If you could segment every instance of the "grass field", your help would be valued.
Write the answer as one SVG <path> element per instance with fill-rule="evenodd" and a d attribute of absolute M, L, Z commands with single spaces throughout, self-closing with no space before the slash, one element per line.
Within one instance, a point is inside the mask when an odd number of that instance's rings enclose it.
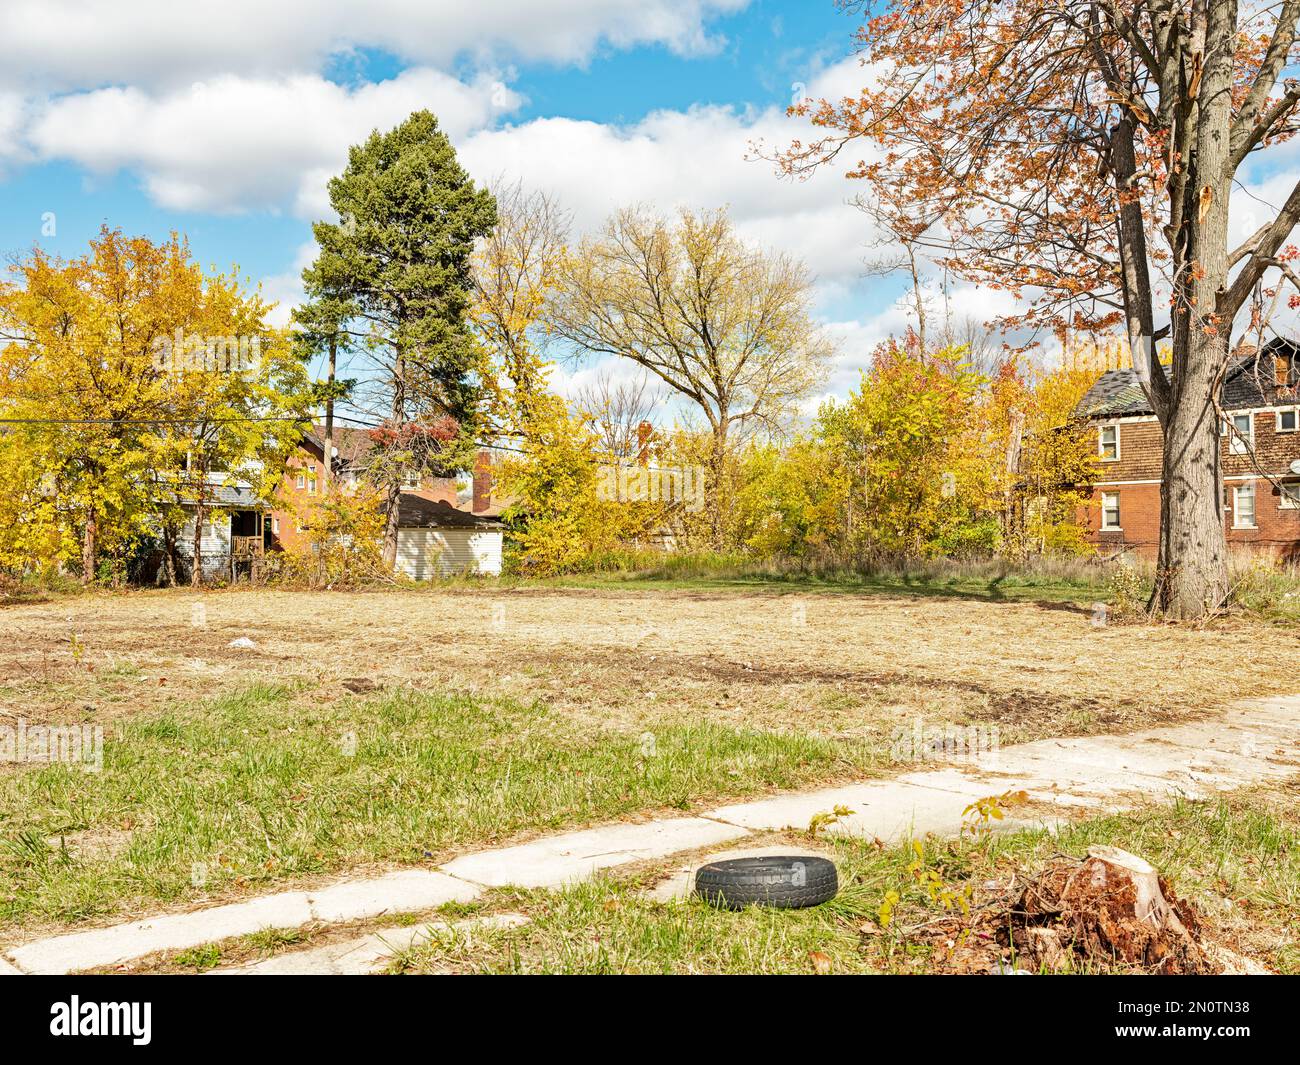
<path fill-rule="evenodd" d="M 753 906 L 739 912 L 720 911 L 696 899 L 663 902 L 648 895 L 659 873 L 651 867 L 623 876 L 601 878 L 562 892 L 498 892 L 476 908 L 527 914 L 532 922 L 519 928 L 444 935 L 395 959 L 395 970 L 412 972 L 599 973 L 903 973 L 987 971 L 989 945 L 958 946 L 962 921 L 931 900 L 911 866 L 916 856 L 909 846 L 885 848 L 846 839 L 822 843 L 840 869 L 841 891 L 831 903 L 806 911 L 775 911 Z M 1178 895 L 1195 903 L 1211 940 L 1286 973 L 1300 972 L 1300 793 L 1293 787 L 1086 820 L 1055 834 L 1032 832 L 924 845 L 924 870 L 935 870 L 953 887 L 970 886 L 972 909 L 1004 900 L 1018 873 L 1038 868 L 1056 852 L 1081 856 L 1089 845 L 1110 843 L 1139 850 L 1164 871 Z M 900 894 L 888 924 L 882 926 L 879 906 L 890 890 Z"/>
<path fill-rule="evenodd" d="M 268 591 L 97 593 L 0 608 L 0 723 L 87 724 L 104 729 L 104 770 L 91 774 L 59 765 L 0 765 L 0 938 L 9 942 L 41 931 L 205 904 L 358 871 L 441 861 L 452 853 L 615 818 L 633 818 L 771 791 L 895 772 L 887 753 L 894 730 L 914 723 L 996 725 L 1003 743 L 1045 736 L 1119 731 L 1179 720 L 1252 695 L 1292 690 L 1296 632 L 1244 618 L 1223 619 L 1201 629 L 1094 624 L 1089 587 L 1004 580 L 998 586 L 835 582 L 778 576 L 690 581 L 595 577 L 567 586 L 452 587 L 348 594 Z"/>

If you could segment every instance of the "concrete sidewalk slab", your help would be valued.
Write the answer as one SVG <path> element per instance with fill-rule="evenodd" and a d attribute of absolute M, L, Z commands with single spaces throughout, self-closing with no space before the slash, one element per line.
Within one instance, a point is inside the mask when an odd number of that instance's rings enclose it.
<path fill-rule="evenodd" d="M 530 922 L 526 915 L 504 914 L 456 922 L 433 922 L 410 928 L 397 928 L 320 947 L 289 953 L 227 969 L 211 970 L 207 975 L 366 975 L 384 971 L 396 955 L 450 931 L 469 934 L 478 929 L 519 927 Z"/>
<path fill-rule="evenodd" d="M 635 824 L 618 824 L 547 838 L 514 847 L 466 855 L 440 867 L 448 874 L 486 886 L 556 887 L 582 880 L 603 869 L 635 861 L 665 856 L 676 852 L 714 845 L 747 835 L 745 829 L 702 818 L 683 818 Z"/>
<path fill-rule="evenodd" d="M 308 894 L 314 919 L 328 923 L 339 923 L 376 917 L 386 913 L 419 912 L 434 909 L 449 902 L 469 902 L 481 893 L 481 889 L 475 885 L 432 870 L 408 869 L 366 880 L 346 881 Z"/>
<path fill-rule="evenodd" d="M 267 928 L 297 928 L 313 920 L 307 893 L 290 892 L 252 899 L 248 901 L 189 913 L 168 915 L 137 922 L 59 936 L 27 944 L 8 951 L 8 958 L 27 974 L 57 975 L 114 965 L 160 951 L 179 951 L 221 939 L 248 934 Z"/>
<path fill-rule="evenodd" d="M 960 833 L 963 823 L 963 811 L 975 796 L 892 781 L 788 795 L 715 809 L 705 816 L 753 830 L 806 830 L 815 814 L 832 811 L 836 806 L 846 806 L 854 813 L 827 827 L 827 833 L 863 836 L 893 842 L 915 835 Z M 1008 817 L 996 826 L 1001 830 L 1049 825 L 1051 818 L 1019 819 Z"/>

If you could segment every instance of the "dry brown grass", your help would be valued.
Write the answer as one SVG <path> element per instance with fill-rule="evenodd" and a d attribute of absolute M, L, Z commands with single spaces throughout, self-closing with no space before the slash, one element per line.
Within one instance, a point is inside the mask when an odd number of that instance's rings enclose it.
<path fill-rule="evenodd" d="M 539 700 L 596 727 L 702 714 L 725 723 L 878 740 L 902 720 L 997 723 L 1004 743 L 1038 736 L 1120 731 L 1181 719 L 1246 697 L 1292 690 L 1297 633 L 1236 618 L 1201 629 L 1138 625 L 1094 628 L 1089 613 L 1075 606 L 872 594 L 600 589 L 420 590 L 365 593 L 293 592 L 245 589 L 216 592 L 159 591 L 90 595 L 0 611 L 0 712 L 32 719 L 104 721 L 266 679 L 298 680 L 307 699 L 340 698 L 347 678 L 425 688 L 451 687 Z M 206 625 L 192 625 L 192 603 L 205 603 Z M 256 651 L 228 647 L 239 635 L 254 639 Z"/>

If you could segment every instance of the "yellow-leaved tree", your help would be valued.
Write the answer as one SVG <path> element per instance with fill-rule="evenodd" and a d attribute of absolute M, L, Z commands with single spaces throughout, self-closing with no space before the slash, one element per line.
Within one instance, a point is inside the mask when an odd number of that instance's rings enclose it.
<path fill-rule="evenodd" d="M 857 559 L 989 552 L 997 546 L 997 520 L 988 514 L 988 463 L 984 434 L 972 431 L 971 416 L 983 380 L 966 366 L 963 347 L 928 353 L 891 341 L 876 351 L 873 364 L 846 402 L 825 404 L 819 414 L 818 438 L 835 453 L 845 491 L 842 514 L 844 548 Z"/>
<path fill-rule="evenodd" d="M 83 582 L 105 573 L 121 579 L 132 551 L 144 538 L 179 521 L 185 504 L 201 515 L 217 477 L 198 478 L 198 469 L 237 471 L 259 492 L 278 473 L 277 460 L 296 438 L 307 411 L 305 370 L 289 351 L 284 335 L 265 326 L 266 304 L 228 275 L 205 276 L 178 235 L 159 243 L 104 227 L 84 255 L 65 261 L 37 249 L 18 262 L 0 294 L 0 415 L 6 422 L 0 445 L 0 483 L 9 488 L 0 504 L 0 565 L 27 572 L 63 567 L 77 559 Z"/>
<path fill-rule="evenodd" d="M 87 253 L 66 263 L 38 249 L 18 264 L 0 294 L 0 407 L 6 420 L 0 476 L 12 490 L 5 493 L 0 554 L 8 567 L 30 570 L 63 565 L 79 555 L 82 580 L 93 580 L 101 555 L 121 561 L 132 539 L 144 530 L 149 509 L 151 453 L 145 429 L 150 420 L 168 416 L 163 379 L 155 364 L 155 341 L 187 325 L 186 310 L 201 293 L 201 281 L 189 262 L 187 247 L 176 236 L 160 245 L 104 228 Z"/>

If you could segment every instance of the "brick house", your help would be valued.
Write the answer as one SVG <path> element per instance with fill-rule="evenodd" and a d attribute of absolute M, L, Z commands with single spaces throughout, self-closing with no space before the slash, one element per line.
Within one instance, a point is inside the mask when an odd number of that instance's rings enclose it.
<path fill-rule="evenodd" d="M 1221 506 L 1229 548 L 1270 554 L 1287 561 L 1300 559 L 1300 354 L 1296 343 L 1279 339 L 1233 358 L 1225 375 L 1220 398 L 1224 413 L 1219 460 L 1222 489 Z M 1154 560 L 1158 554 L 1162 468 L 1162 431 L 1132 369 L 1105 372 L 1083 399 L 1075 412 L 1088 421 L 1096 440 L 1098 465 L 1090 502 L 1082 517 L 1088 538 L 1102 554 L 1113 555 L 1128 553 Z"/>
<path fill-rule="evenodd" d="M 490 454 L 480 450 L 474 467 L 472 495 L 462 502 L 455 478 L 411 475 L 403 482 L 399 512 L 398 569 L 417 580 L 466 569 L 485 574 L 500 574 L 503 544 L 503 526 L 497 519 L 501 508 L 493 504 Z M 305 540 L 300 524 L 324 494 L 324 426 L 313 425 L 288 460 L 267 524 L 267 548 L 290 550 L 302 547 Z M 365 429 L 335 426 L 332 471 L 345 487 L 355 487 L 366 474 L 366 458 L 373 443 Z"/>

